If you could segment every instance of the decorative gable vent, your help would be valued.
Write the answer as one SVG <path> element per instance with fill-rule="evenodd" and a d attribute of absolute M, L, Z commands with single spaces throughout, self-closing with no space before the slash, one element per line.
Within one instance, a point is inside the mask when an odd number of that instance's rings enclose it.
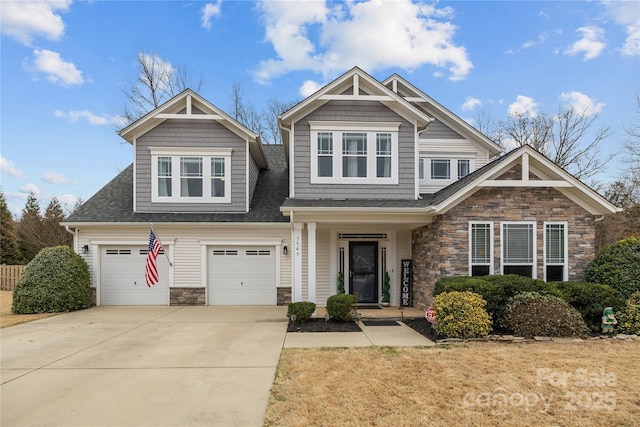
<path fill-rule="evenodd" d="M 339 233 L 338 236 L 339 239 L 350 240 L 374 240 L 387 239 L 387 233 Z"/>

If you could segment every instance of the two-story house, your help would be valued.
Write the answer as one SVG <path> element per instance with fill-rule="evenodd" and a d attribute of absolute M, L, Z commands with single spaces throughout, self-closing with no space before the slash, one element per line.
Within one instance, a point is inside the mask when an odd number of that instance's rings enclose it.
<path fill-rule="evenodd" d="M 324 305 L 328 297 L 337 292 L 338 281 L 364 305 L 381 303 L 383 277 L 389 273 L 392 305 L 410 304 L 422 307 L 431 303 L 433 285 L 440 277 L 458 275 L 519 274 L 546 280 L 580 280 L 595 251 L 595 222 L 618 208 L 535 150 L 525 146 L 500 157 L 501 147 L 397 74 L 381 82 L 355 67 L 278 117 L 284 145 L 262 145 L 258 136 L 189 89 L 119 132 L 133 147 L 135 162 L 73 213 L 65 224 L 74 235 L 75 248 L 90 264 L 96 304 L 161 304 L 272 305 L 305 300 Z M 161 282 L 148 289 L 143 278 L 150 224 L 163 242 L 165 253 L 158 258 Z"/>

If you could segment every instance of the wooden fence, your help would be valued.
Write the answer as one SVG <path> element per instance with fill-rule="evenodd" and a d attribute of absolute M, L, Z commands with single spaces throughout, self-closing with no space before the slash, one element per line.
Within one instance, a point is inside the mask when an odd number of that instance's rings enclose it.
<path fill-rule="evenodd" d="M 0 290 L 5 291 L 13 291 L 16 285 L 19 278 L 24 271 L 26 267 L 25 265 L 0 265 Z"/>

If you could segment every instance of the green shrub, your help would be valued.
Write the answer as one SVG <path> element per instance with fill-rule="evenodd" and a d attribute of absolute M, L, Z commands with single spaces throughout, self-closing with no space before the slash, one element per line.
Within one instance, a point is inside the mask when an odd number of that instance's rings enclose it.
<path fill-rule="evenodd" d="M 357 296 L 350 294 L 338 294 L 328 297 L 326 308 L 327 312 L 332 319 L 340 321 L 348 321 L 352 319 L 352 313 L 357 302 Z"/>
<path fill-rule="evenodd" d="M 82 257 L 74 252 L 67 246 L 59 246 L 42 249 L 27 266 L 14 289 L 13 298 L 12 312 L 16 314 L 48 313 L 55 312 L 66 312 L 91 307 L 91 296 L 90 277 L 88 267 Z"/>
<path fill-rule="evenodd" d="M 616 317 L 617 323 L 615 331 L 619 333 L 640 335 L 640 292 L 635 292 L 630 296 L 622 310 L 616 313 Z"/>
<path fill-rule="evenodd" d="M 437 296 L 434 301 L 436 313 L 436 330 L 438 334 L 445 337 L 462 339 L 483 337 L 487 335 L 491 329 L 491 319 L 485 308 L 486 303 L 479 294 L 468 291 L 463 292 L 455 291 L 444 292 Z"/>
<path fill-rule="evenodd" d="M 300 324 L 309 321 L 316 309 L 316 304 L 312 302 L 294 302 L 288 304 L 287 317 L 291 320 L 293 315 L 295 317 L 293 321 Z"/>
<path fill-rule="evenodd" d="M 526 337 L 541 336 L 561 337 L 582 336 L 587 335 L 589 331 L 579 312 L 562 299 L 552 295 L 547 295 L 534 292 L 525 292 L 516 295 L 509 300 L 505 313 L 503 325 L 517 335 Z"/>
<path fill-rule="evenodd" d="M 589 282 L 606 284 L 619 291 L 623 298 L 628 298 L 633 293 L 640 290 L 640 237 L 632 237 L 607 246 L 601 251 L 591 263 L 585 272 L 585 280 Z"/>
<path fill-rule="evenodd" d="M 624 299 L 620 296 L 619 292 L 609 286 L 597 284 L 581 282 L 553 282 L 560 293 L 560 297 L 568 303 L 581 314 L 586 324 L 592 331 L 599 332 L 601 329 L 601 319 L 604 308 L 609 307 L 613 307 L 614 311 L 620 309 L 624 304 Z"/>
<path fill-rule="evenodd" d="M 338 273 L 337 282 L 337 290 L 338 294 L 343 294 L 345 293 L 344 284 L 344 275 L 341 271 L 341 273 Z"/>
<path fill-rule="evenodd" d="M 509 299 L 518 293 L 532 291 L 559 296 L 560 294 L 554 284 L 517 275 L 490 275 L 492 276 L 472 277 L 467 276 L 441 279 L 435 285 L 434 295 L 447 291 L 471 291 L 481 295 L 487 304 L 486 309 L 491 316 L 495 324 L 502 326 L 505 308 Z"/>

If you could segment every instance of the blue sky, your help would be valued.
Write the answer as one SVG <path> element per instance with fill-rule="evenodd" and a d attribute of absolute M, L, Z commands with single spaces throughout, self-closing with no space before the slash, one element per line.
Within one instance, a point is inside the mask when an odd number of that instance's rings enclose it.
<path fill-rule="evenodd" d="M 125 82 L 135 78 L 135 59 L 138 52 L 159 55 L 169 66 L 187 68 L 191 74 L 205 77 L 200 94 L 222 109 L 229 109 L 232 85 L 240 84 L 246 98 L 260 110 L 271 97 L 285 102 L 299 100 L 356 65 L 381 80 L 397 72 L 459 116 L 470 121 L 480 109 L 499 121 L 515 111 L 531 114 L 556 112 L 560 105 L 573 105 L 598 115 L 596 127 L 610 126 L 612 135 L 602 143 L 603 155 L 620 151 L 627 136 L 623 129 L 638 119 L 635 98 L 640 90 L 640 1 L 539 1 L 479 1 L 427 2 L 406 0 L 329 2 L 319 1 L 72 1 L 1 1 L 1 93 L 0 118 L 2 188 L 12 213 L 19 214 L 29 192 L 33 191 L 44 208 L 53 196 L 71 206 L 79 197 L 85 201 L 133 161 L 132 147 L 116 134 L 124 108 Z M 610 182 L 620 171 L 619 159 L 597 178 Z"/>

